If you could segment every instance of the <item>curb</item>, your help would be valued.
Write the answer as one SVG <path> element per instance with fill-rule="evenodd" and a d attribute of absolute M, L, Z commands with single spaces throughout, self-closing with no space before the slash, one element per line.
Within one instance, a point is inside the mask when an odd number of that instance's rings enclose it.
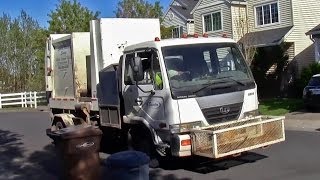
<path fill-rule="evenodd" d="M 33 108 L 23 108 L 19 107 L 21 108 L 6 108 L 0 109 L 0 113 L 18 112 L 48 112 L 50 111 L 49 107 L 38 107 L 37 109 Z"/>

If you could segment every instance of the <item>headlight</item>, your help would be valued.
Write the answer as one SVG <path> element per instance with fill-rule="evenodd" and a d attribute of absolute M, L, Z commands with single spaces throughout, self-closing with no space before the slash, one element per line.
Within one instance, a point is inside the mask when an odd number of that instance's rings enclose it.
<path fill-rule="evenodd" d="M 303 96 L 305 97 L 307 93 L 307 90 L 305 88 L 303 91 Z"/>
<path fill-rule="evenodd" d="M 171 133 L 176 133 L 187 132 L 193 129 L 194 129 L 202 127 L 202 122 L 200 121 L 195 121 L 197 122 L 193 122 L 181 124 L 174 124 L 169 126 Z"/>

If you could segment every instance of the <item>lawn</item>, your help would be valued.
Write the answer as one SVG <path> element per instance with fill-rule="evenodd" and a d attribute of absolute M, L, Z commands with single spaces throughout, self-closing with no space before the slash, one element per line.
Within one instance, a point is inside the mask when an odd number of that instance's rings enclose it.
<path fill-rule="evenodd" d="M 263 115 L 268 115 L 279 116 L 284 115 L 287 113 L 295 111 L 303 108 L 303 103 L 302 99 L 290 99 L 282 98 L 280 99 L 276 98 L 274 99 L 270 99 L 260 100 L 259 108 L 259 112 Z"/>

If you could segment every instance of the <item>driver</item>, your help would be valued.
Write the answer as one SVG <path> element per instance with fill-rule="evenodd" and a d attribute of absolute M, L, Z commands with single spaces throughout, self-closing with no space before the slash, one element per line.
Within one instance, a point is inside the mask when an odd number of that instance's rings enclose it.
<path fill-rule="evenodd" d="M 174 58 L 170 59 L 172 58 L 168 59 L 167 60 L 166 62 L 167 66 L 169 79 L 175 76 L 183 74 L 187 72 L 187 71 L 184 70 L 183 61 L 182 59 L 178 58 Z"/>

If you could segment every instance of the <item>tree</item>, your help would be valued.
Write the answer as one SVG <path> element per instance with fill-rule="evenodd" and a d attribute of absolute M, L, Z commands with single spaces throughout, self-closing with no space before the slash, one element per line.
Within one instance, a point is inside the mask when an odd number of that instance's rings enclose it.
<path fill-rule="evenodd" d="M 52 33 L 61 33 L 82 32 L 89 32 L 90 30 L 90 23 L 89 25 L 90 20 L 97 19 L 100 14 L 100 12 L 94 12 L 90 10 L 86 7 L 83 7 L 77 0 L 73 0 L 73 2 L 72 2 L 68 0 L 59 0 L 60 5 L 56 5 L 56 9 L 48 14 L 50 20 L 48 21 L 49 25 L 49 32 Z"/>
<path fill-rule="evenodd" d="M 117 18 L 160 18 L 163 14 L 162 9 L 164 8 L 160 5 L 160 1 L 157 1 L 153 4 L 149 3 L 148 1 L 140 0 L 123 0 L 119 2 L 118 3 L 117 8 L 114 12 Z"/>
<path fill-rule="evenodd" d="M 17 18 L 12 19 L 9 15 L 5 14 L 0 18 L 0 66 L 1 64 L 0 73 L 0 86 L 1 92 L 19 92 L 29 90 L 44 90 L 44 73 L 43 69 L 44 51 L 46 35 L 45 30 L 41 28 L 36 20 L 29 16 L 23 9 Z"/>
<path fill-rule="evenodd" d="M 172 38 L 172 30 L 174 27 L 173 26 L 169 27 L 164 27 L 166 26 L 161 25 L 160 29 L 161 33 L 161 38 L 164 39 Z"/>
<path fill-rule="evenodd" d="M 153 5 L 147 1 L 141 0 L 123 0 L 119 2 L 118 3 L 117 8 L 114 12 L 117 18 L 157 18 L 161 19 L 163 12 L 162 13 L 163 8 L 160 3 L 160 1 L 156 1 Z M 171 36 L 172 27 L 168 27 L 168 28 L 161 25 L 160 32 L 161 30 L 161 38 L 165 39 L 166 38 L 170 38 Z"/>
<path fill-rule="evenodd" d="M 248 64 L 251 65 L 252 62 L 257 52 L 257 48 L 251 45 L 251 43 L 255 41 L 254 37 L 249 35 L 252 31 L 252 24 L 247 16 L 246 9 L 245 7 L 239 5 L 236 10 L 236 14 L 239 15 L 235 18 L 234 22 L 236 27 L 236 31 L 238 38 L 236 39 L 241 41 L 239 42 L 242 44 L 244 52 L 244 55 Z"/>

